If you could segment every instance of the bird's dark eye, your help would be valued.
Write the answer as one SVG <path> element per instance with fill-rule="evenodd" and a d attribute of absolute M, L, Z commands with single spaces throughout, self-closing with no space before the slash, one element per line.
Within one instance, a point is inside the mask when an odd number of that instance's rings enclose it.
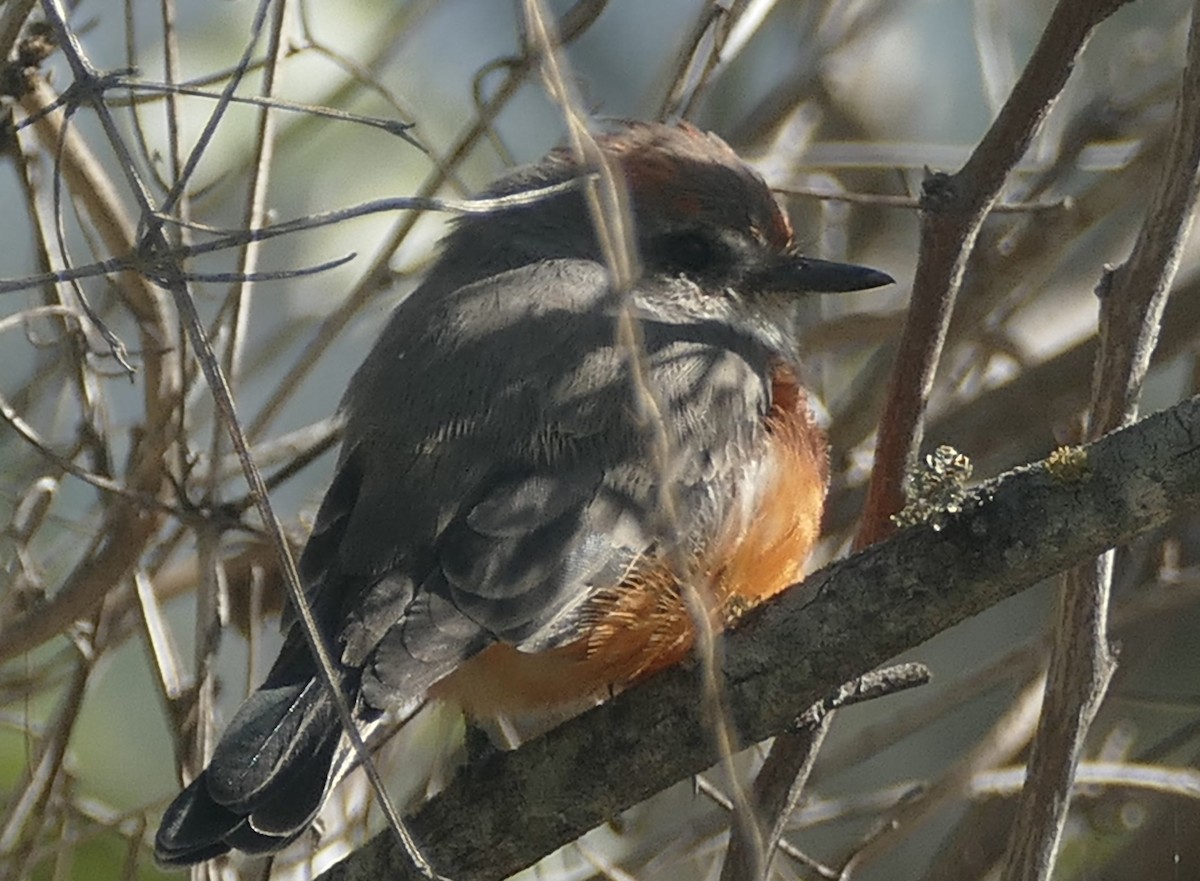
<path fill-rule="evenodd" d="M 687 274 L 703 273 L 712 270 L 727 258 L 727 248 L 723 243 L 713 237 L 697 231 L 686 231 L 665 236 L 661 243 L 661 257 L 667 269 L 675 272 Z"/>

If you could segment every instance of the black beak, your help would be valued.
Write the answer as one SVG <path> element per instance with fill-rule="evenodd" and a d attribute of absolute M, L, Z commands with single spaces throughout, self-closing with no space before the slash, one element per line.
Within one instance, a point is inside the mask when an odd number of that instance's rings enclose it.
<path fill-rule="evenodd" d="M 747 289 L 753 291 L 799 294 L 845 292 L 871 289 L 894 283 L 894 279 L 884 272 L 863 266 L 821 260 L 794 255 L 789 255 L 753 272 L 748 279 Z"/>

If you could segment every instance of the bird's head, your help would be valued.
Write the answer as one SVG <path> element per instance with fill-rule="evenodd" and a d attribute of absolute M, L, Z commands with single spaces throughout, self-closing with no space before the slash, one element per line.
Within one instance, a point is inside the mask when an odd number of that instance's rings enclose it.
<path fill-rule="evenodd" d="M 892 278 L 879 270 L 804 257 L 795 250 L 790 222 L 763 179 L 720 138 L 687 125 L 628 123 L 596 139 L 600 148 L 621 177 L 628 196 L 636 254 L 644 289 L 654 296 L 670 298 L 682 308 L 714 315 L 738 311 L 778 313 L 780 307 L 805 294 L 864 290 L 892 283 Z M 540 260 L 560 258 L 604 259 L 581 185 L 529 203 L 462 217 L 448 240 L 445 258 L 460 284 Z M 589 172 L 569 150 L 559 149 L 533 165 L 513 171 L 486 190 L 484 197 L 504 197 L 583 178 Z"/>

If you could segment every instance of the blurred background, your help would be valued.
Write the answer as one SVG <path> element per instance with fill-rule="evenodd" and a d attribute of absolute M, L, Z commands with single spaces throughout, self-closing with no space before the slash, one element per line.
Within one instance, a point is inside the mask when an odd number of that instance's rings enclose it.
<path fill-rule="evenodd" d="M 35 283 L 0 295 L 0 632 L 22 637 L 0 651 L 0 878 L 158 878 L 149 846 L 160 812 L 180 784 L 177 760 L 197 749 L 197 728 L 217 732 L 278 648 L 279 577 L 171 303 L 120 274 L 88 273 L 76 289 Z M 198 162 L 166 229 L 177 244 L 207 242 L 215 231 L 270 225 L 392 196 L 472 194 L 511 165 L 534 160 L 563 139 L 563 119 L 526 54 L 519 4 L 494 0 L 352 0 L 271 5 L 255 43 L 256 4 L 244 0 L 192 3 L 84 0 L 69 8 L 69 23 L 95 68 L 123 77 L 103 94 L 128 148 L 114 151 L 94 112 L 58 113 L 1 140 L 0 281 L 106 260 L 139 216 L 126 171 L 132 167 L 158 204 L 193 149 Z M 820 564 L 845 553 L 861 506 L 881 402 L 919 245 L 916 200 L 925 171 L 959 169 L 1003 103 L 1049 16 L 1049 4 L 1027 0 L 752 0 L 713 60 L 712 1 L 551 2 L 580 102 L 598 118 L 686 118 L 726 139 L 780 191 L 806 253 L 878 266 L 898 279 L 892 289 L 807 303 L 799 318 L 807 362 L 830 429 L 834 474 Z M 1161 162 L 1186 41 L 1187 3 L 1130 4 L 1101 26 L 980 236 L 965 279 L 931 405 L 926 446 L 950 443 L 972 459 L 977 481 L 1040 457 L 1079 436 L 1095 357 L 1096 288 L 1105 266 L 1125 259 Z M 778 878 L 819 878 L 847 867 L 860 879 L 986 879 L 1002 855 L 1025 748 L 1036 720 L 1055 586 L 1040 585 L 911 652 L 935 673 L 932 685 L 840 713 L 787 839 L 811 860 L 779 856 Z M 188 259 L 195 294 L 285 526 L 301 543 L 333 467 L 334 413 L 343 387 L 393 306 L 418 283 L 446 223 L 446 214 L 385 211 L 275 238 L 250 255 L 232 247 Z M 1176 522 L 1119 555 L 1112 618 L 1121 664 L 1090 741 L 1056 879 L 1200 878 L 1200 816 L 1195 769 L 1200 753 L 1200 520 Z M 717 877 L 727 829 L 725 812 L 688 780 L 548 858 L 526 877 L 683 879 Z M 31 2 L 0 2 L 0 44 L 9 52 L 0 110 L 24 120 L 72 80 L 62 54 L 46 43 Z M 1186 249 L 1142 410 L 1150 412 L 1197 392 L 1200 301 L 1197 248 Z M 399 798 L 417 798 L 442 777 L 462 725 L 435 711 L 390 745 L 382 762 Z M 310 876 L 379 826 L 364 785 L 353 779 L 328 808 L 322 840 L 300 842 L 276 861 L 274 878 Z M 231 104 L 210 134 L 204 131 L 243 53 L 251 59 L 237 95 L 262 95 L 273 33 L 279 40 L 272 93 L 289 107 Z M 124 348 L 129 373 L 98 326 L 74 321 L 85 301 Z M 235 275 L 310 269 L 354 255 L 336 267 L 242 285 Z M 260 862 L 210 866 L 213 876 L 258 877 Z M 362 118 L 408 123 L 423 149 Z M 751 749 L 737 764 L 750 775 L 763 752 Z M 93 599 L 77 607 L 61 602 L 67 590 Z M 147 445 L 168 437 L 164 455 L 147 457 Z"/>

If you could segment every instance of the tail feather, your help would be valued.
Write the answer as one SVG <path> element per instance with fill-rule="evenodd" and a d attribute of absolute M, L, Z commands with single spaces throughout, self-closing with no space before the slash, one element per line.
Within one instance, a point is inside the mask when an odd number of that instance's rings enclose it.
<path fill-rule="evenodd" d="M 340 729 L 334 729 L 305 763 L 289 767 L 287 776 L 278 780 L 269 793 L 269 797 L 255 806 L 249 816 L 249 826 L 255 832 L 277 838 L 289 838 L 308 827 L 320 809 L 330 782 L 331 769 L 341 737 Z"/>
<path fill-rule="evenodd" d="M 248 698 L 236 714 L 216 748 L 209 766 L 168 807 L 156 837 L 156 856 L 165 866 L 199 863 L 235 848 L 253 854 L 278 850 L 303 833 L 315 817 L 334 778 L 344 772 L 344 762 L 336 762 L 343 734 L 335 704 L 319 674 L 289 605 L 284 614 L 285 643 L 263 686 Z M 357 457 L 347 452 L 323 503 L 300 563 L 306 594 L 323 636 L 330 640 L 343 629 L 346 619 L 345 603 L 359 596 L 367 585 L 337 568 L 344 532 L 358 497 L 361 475 Z M 359 703 L 362 676 L 361 663 L 340 667 L 340 687 L 352 707 Z"/>
<path fill-rule="evenodd" d="M 324 747 L 330 733 L 341 731 L 333 703 L 319 679 L 311 678 L 303 682 L 274 686 L 270 681 L 248 698 L 235 715 L 213 754 L 208 770 L 208 790 L 216 802 L 238 812 L 250 813 L 267 800 L 300 768 L 305 767 Z"/>
<path fill-rule="evenodd" d="M 230 846 L 226 838 L 244 819 L 216 803 L 208 793 L 206 774 L 202 773 L 176 797 L 165 812 L 156 836 L 155 851 L 157 861 L 166 866 L 180 866 L 203 861 L 227 852 Z"/>
<path fill-rule="evenodd" d="M 317 814 L 327 790 L 342 731 L 332 699 L 310 669 L 286 663 L 286 650 L 263 686 L 241 706 L 216 749 L 210 764 L 168 807 L 156 837 L 156 856 L 163 865 L 185 865 L 204 861 L 234 848 L 253 854 L 278 850 L 305 831 Z M 349 676 L 341 683 L 352 703 L 358 689 L 357 676 Z"/>
<path fill-rule="evenodd" d="M 271 854 L 281 849 L 296 839 L 308 828 L 307 824 L 296 829 L 288 836 L 275 836 L 263 834 L 253 829 L 248 820 L 244 820 L 227 835 L 224 840 L 227 848 L 232 848 L 252 856 Z M 199 859 L 189 859 L 189 863 L 199 862 Z"/>

